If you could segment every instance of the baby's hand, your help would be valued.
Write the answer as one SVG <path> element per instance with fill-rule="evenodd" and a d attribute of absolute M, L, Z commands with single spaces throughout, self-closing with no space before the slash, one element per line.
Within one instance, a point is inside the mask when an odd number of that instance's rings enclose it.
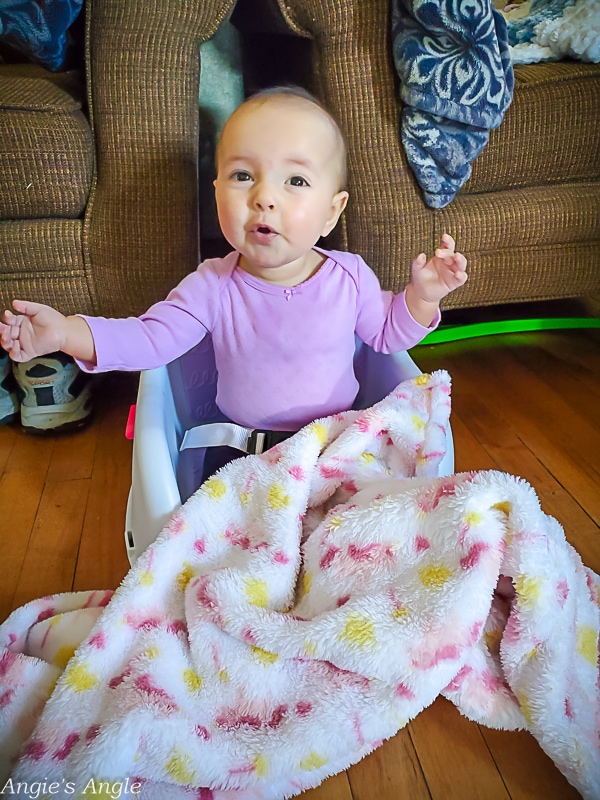
<path fill-rule="evenodd" d="M 18 362 L 24 362 L 41 355 L 60 350 L 64 339 L 63 330 L 65 318 L 61 313 L 48 306 L 31 302 L 15 300 L 12 305 L 18 313 L 16 314 L 9 310 L 4 312 L 0 326 L 0 344 L 9 354 L 12 360 Z"/>
<path fill-rule="evenodd" d="M 455 242 L 450 235 L 444 234 L 442 238 L 442 247 L 436 250 L 434 257 L 427 261 L 423 252 L 412 263 L 412 282 L 415 292 L 423 301 L 431 303 L 439 303 L 442 298 L 465 283 L 468 276 L 466 271 L 467 261 L 464 255 L 455 251 Z"/>

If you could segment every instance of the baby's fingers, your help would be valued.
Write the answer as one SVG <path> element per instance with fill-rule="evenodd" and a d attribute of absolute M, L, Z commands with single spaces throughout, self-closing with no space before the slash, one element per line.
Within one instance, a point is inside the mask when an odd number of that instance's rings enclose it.
<path fill-rule="evenodd" d="M 44 309 L 49 308 L 46 305 L 30 301 L 26 301 L 17 299 L 13 299 L 12 304 L 13 308 L 20 314 L 30 317 L 34 316 Z"/>
<path fill-rule="evenodd" d="M 449 272 L 456 287 L 463 285 L 468 278 L 468 274 L 466 270 L 467 262 L 466 258 L 460 254 L 456 254 L 455 260 L 449 267 Z"/>
<path fill-rule="evenodd" d="M 467 264 L 467 260 L 465 256 L 461 253 L 455 253 L 454 255 L 453 264 L 456 271 L 466 271 Z"/>
<path fill-rule="evenodd" d="M 448 250 L 453 253 L 455 252 L 455 241 L 451 235 L 444 233 L 442 236 L 442 249 Z"/>

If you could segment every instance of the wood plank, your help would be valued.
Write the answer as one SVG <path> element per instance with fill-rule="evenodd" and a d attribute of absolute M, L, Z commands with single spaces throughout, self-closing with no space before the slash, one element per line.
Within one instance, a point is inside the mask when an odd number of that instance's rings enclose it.
<path fill-rule="evenodd" d="M 406 727 L 360 762 L 347 770 L 354 800 L 397 800 L 397 798 L 410 798 L 410 800 L 431 800 L 431 796 L 413 744 L 407 728 Z"/>
<path fill-rule="evenodd" d="M 560 394 L 570 405 L 575 399 L 578 410 L 597 430 L 600 426 L 600 386 L 595 373 L 590 369 L 590 359 L 585 363 L 577 362 L 572 356 L 576 348 L 563 341 L 562 347 L 558 347 L 558 337 L 539 336 L 539 345 L 528 349 L 514 348 L 513 356 L 526 368 L 533 361 L 537 375 L 547 386 Z M 555 342 L 555 348 L 548 346 L 551 341 Z M 600 373 L 600 362 L 597 369 Z"/>
<path fill-rule="evenodd" d="M 469 429 L 463 419 L 461 412 L 460 403 L 454 403 L 454 409 L 451 415 L 451 425 L 455 454 L 455 472 L 463 472 L 498 469 L 498 465 Z"/>
<path fill-rule="evenodd" d="M 439 696 L 434 703 L 409 723 L 409 731 L 433 800 L 511 800 L 506 787 L 478 726 L 461 715 L 452 703 Z"/>
<path fill-rule="evenodd" d="M 46 476 L 52 453 L 54 447 L 55 437 L 33 436 L 26 434 L 21 430 L 17 429 L 13 446 L 11 452 L 11 456 L 4 468 L 4 474 L 18 473 L 24 476 L 35 474 Z"/>
<path fill-rule="evenodd" d="M 353 797 L 348 780 L 347 774 L 343 772 L 329 778 L 317 787 L 307 790 L 300 795 L 304 800 L 353 800 Z"/>
<path fill-rule="evenodd" d="M 546 336 L 540 341 L 540 345 L 548 352 L 566 361 L 574 368 L 590 376 L 592 385 L 598 382 L 593 380 L 600 372 L 600 332 L 596 330 L 589 330 L 575 334 L 573 331 L 554 332 L 552 336 Z"/>
<path fill-rule="evenodd" d="M 586 565 L 597 571 L 600 567 L 600 539 L 597 525 L 584 510 L 552 475 L 539 460 L 521 441 L 513 431 L 511 420 L 500 419 L 494 408 L 489 408 L 490 399 L 484 403 L 480 396 L 461 392 L 457 400 L 461 413 L 469 417 L 472 431 L 502 471 L 522 477 L 533 487 L 540 499 L 544 511 L 557 519 L 564 529 L 567 540 L 577 549 Z M 589 492 L 598 495 L 598 483 L 589 482 Z M 597 501 L 588 496 L 587 500 L 591 506 Z"/>
<path fill-rule="evenodd" d="M 16 438 L 16 430 L 14 425 L 4 425 L 0 427 L 0 476 L 2 476 L 5 467 L 11 455 Z"/>
<path fill-rule="evenodd" d="M 13 609 L 17 607 L 13 599 L 21 573 L 30 538 L 44 487 L 45 475 L 40 473 L 33 473 L 25 480 L 22 473 L 14 471 L 4 474 L 0 479 L 0 509 L 2 509 L 2 569 L 0 575 L 0 620 L 4 620 Z"/>
<path fill-rule="evenodd" d="M 72 480 L 46 483 L 30 538 L 13 600 L 14 606 L 20 606 L 32 599 L 55 593 L 71 591 L 83 519 L 90 482 L 83 480 Z"/>
<path fill-rule="evenodd" d="M 56 436 L 48 471 L 48 481 L 89 479 L 92 474 L 99 427 L 90 424 L 85 429 Z"/>
<path fill-rule="evenodd" d="M 4 536 L 2 553 L 3 569 L 0 575 L 0 611 L 3 618 L 20 603 L 15 598 L 15 593 L 22 571 L 25 557 L 43 492 L 49 463 L 54 445 L 53 441 L 45 439 L 38 440 L 25 434 L 17 427 L 13 431 L 14 436 L 9 458 L 5 463 L 0 485 L 0 505 Z"/>
<path fill-rule="evenodd" d="M 136 384 L 129 376 L 115 375 L 105 380 L 98 395 L 97 443 L 95 451 L 90 488 L 82 531 L 77 564 L 73 586 L 74 590 L 101 589 L 116 588 L 129 569 L 124 539 L 126 505 L 131 478 L 132 442 L 125 439 L 124 432 L 130 403 L 135 401 Z"/>
<path fill-rule="evenodd" d="M 571 786 L 549 757 L 545 754 L 531 734 L 525 731 L 500 731 L 481 727 L 481 732 L 491 751 L 496 764 L 502 775 L 505 784 L 513 800 L 576 800 L 582 796 Z"/>
<path fill-rule="evenodd" d="M 495 350 L 492 359 L 489 353 L 471 352 L 471 380 L 479 384 L 483 381 L 489 382 L 491 389 L 490 398 L 495 400 L 497 409 L 502 404 L 515 426 L 515 430 L 531 448 L 544 454 L 548 451 L 548 466 L 554 463 L 559 470 L 560 460 L 556 455 L 562 450 L 581 466 L 582 472 L 589 467 L 600 471 L 600 433 L 577 408 L 577 395 L 574 391 L 568 403 L 557 391 L 550 388 L 530 369 L 525 369 L 507 347 Z"/>

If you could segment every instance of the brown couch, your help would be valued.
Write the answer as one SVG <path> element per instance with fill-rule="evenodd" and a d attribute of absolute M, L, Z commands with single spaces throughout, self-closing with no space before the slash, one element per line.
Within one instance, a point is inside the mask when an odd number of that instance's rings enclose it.
<path fill-rule="evenodd" d="M 197 200 L 199 42 L 210 37 L 232 7 L 232 0 L 151 0 L 141 5 L 133 0 L 87 0 L 87 89 L 91 127 L 84 114 L 85 99 L 70 75 L 52 76 L 37 67 L 0 67 L 0 306 L 17 294 L 57 305 L 62 310 L 115 314 L 139 313 L 194 268 L 200 256 Z M 502 124 L 474 164 L 472 178 L 447 208 L 433 211 L 425 206 L 400 144 L 398 86 L 391 57 L 388 0 L 278 0 L 280 17 L 292 32 L 306 39 L 312 61 L 314 88 L 340 120 L 348 136 L 350 202 L 332 243 L 362 254 L 379 275 L 384 286 L 398 291 L 408 279 L 411 260 L 420 250 L 433 251 L 444 230 L 452 233 L 469 258 L 471 277 L 466 286 L 449 297 L 448 307 L 480 306 L 506 302 L 590 295 L 600 288 L 600 66 L 568 62 L 517 67 L 515 98 Z"/>

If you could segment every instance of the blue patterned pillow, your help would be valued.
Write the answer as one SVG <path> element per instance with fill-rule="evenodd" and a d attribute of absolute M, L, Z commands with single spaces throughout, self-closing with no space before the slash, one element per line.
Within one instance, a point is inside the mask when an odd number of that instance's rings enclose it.
<path fill-rule="evenodd" d="M 0 0 L 0 42 L 4 42 L 26 56 L 53 71 L 63 69 L 67 53 L 67 31 L 81 10 L 84 0 Z"/>

